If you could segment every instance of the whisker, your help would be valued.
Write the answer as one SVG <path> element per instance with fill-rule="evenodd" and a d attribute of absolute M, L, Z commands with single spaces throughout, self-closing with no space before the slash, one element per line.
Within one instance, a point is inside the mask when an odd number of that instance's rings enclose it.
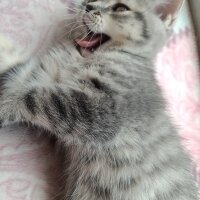
<path fill-rule="evenodd" d="M 76 27 L 75 27 L 73 26 L 70 31 L 67 32 L 67 33 L 71 32 L 70 33 L 75 30 L 82 27 L 85 27 L 85 24 L 82 24 L 80 25 Z M 90 24 L 86 24 L 88 25 L 92 25 L 92 23 Z M 72 28 L 74 27 L 74 29 Z M 74 25 L 75 25 L 75 24 L 74 23 Z"/>
<path fill-rule="evenodd" d="M 92 36 L 89 41 L 89 42 L 94 38 L 95 34 L 94 32 Z M 82 50 L 85 51 L 86 51 L 86 47 Z M 94 30 L 95 27 L 97 26 L 93 27 Z M 90 33 L 92 32 L 91 30 Z"/>
<path fill-rule="evenodd" d="M 73 21 L 67 24 L 68 25 L 74 23 L 83 23 L 83 20 L 76 20 L 78 21 Z M 95 22 L 90 22 L 92 23 L 88 23 L 86 24 L 91 24 Z"/>
<path fill-rule="evenodd" d="M 91 32 L 92 34 L 92 31 L 89 31 L 85 36 L 80 39 L 80 40 L 84 40 Z M 75 46 L 78 46 L 78 44 L 75 44 Z M 81 35 L 81 34 L 80 33 L 80 35 Z"/>
<path fill-rule="evenodd" d="M 66 27 L 71 25 L 74 24 L 82 23 L 82 21 L 77 21 L 69 23 L 68 23 L 64 26 Z"/>
<path fill-rule="evenodd" d="M 100 38 L 101 36 L 100 43 L 100 48 L 102 46 L 102 42 L 103 34 L 102 36 L 103 33 L 101 25 L 100 28 Z"/>
<path fill-rule="evenodd" d="M 90 30 L 85 37 L 81 38 L 81 40 L 84 40 L 89 34 L 93 32 L 94 31 Z M 93 30 L 96 26 L 96 23 L 92 28 Z"/>
<path fill-rule="evenodd" d="M 73 7 L 75 8 L 69 7 L 66 6 L 65 8 L 68 10 L 73 11 L 79 11 L 79 12 L 83 10 L 78 8 Z"/>
<path fill-rule="evenodd" d="M 68 38 L 70 38 L 71 33 L 75 30 L 79 28 L 86 26 L 82 24 L 76 27 L 75 28 L 76 22 L 72 22 L 74 23 L 71 23 L 71 27 L 72 25 L 71 29 L 63 32 L 61 36 L 60 34 L 60 38 L 62 38 L 67 35 L 68 35 Z M 80 31 L 80 33 L 77 37 L 77 38 L 82 35 L 83 35 L 84 31 Z M 95 23 L 87 23 L 89 24 L 85 24 L 89 26 L 90 24 L 91 26 Z"/>
<path fill-rule="evenodd" d="M 72 5 L 76 5 L 81 6 L 81 4 L 77 2 L 73 1 L 72 4 Z"/>
<path fill-rule="evenodd" d="M 73 31 L 77 30 L 77 29 L 85 26 L 86 25 L 82 25 L 75 27 L 74 26 L 70 29 L 71 30 L 65 33 L 71 35 Z"/>

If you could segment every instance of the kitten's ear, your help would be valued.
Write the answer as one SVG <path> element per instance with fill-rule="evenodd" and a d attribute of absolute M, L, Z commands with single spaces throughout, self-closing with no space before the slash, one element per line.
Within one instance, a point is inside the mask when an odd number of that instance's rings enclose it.
<path fill-rule="evenodd" d="M 152 9 L 159 15 L 161 19 L 165 22 L 166 26 L 167 29 L 171 29 L 174 23 L 178 13 L 184 1 L 185 0 L 150 0 L 151 2 L 151 9 Z"/>

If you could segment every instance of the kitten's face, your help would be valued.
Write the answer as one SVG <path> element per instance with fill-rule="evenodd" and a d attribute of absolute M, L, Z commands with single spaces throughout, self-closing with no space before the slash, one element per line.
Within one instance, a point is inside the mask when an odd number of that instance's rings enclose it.
<path fill-rule="evenodd" d="M 132 48 L 141 46 L 147 43 L 152 39 L 153 34 L 156 34 L 154 28 L 155 23 L 159 22 L 159 16 L 157 19 L 146 3 L 146 0 L 87 0 L 82 4 L 81 9 L 81 13 L 79 13 L 79 17 L 76 31 L 72 33 L 76 36 L 75 40 L 81 52 L 86 51 L 93 52 L 98 49 L 99 50 L 105 50 L 111 48 L 122 48 L 127 45 L 132 47 Z"/>

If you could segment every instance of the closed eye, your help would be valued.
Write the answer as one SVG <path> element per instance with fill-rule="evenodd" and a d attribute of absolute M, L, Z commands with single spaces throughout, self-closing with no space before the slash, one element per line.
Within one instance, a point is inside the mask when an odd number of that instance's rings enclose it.
<path fill-rule="evenodd" d="M 127 6 L 126 5 L 121 3 L 119 3 L 115 4 L 112 8 L 112 10 L 115 12 L 119 12 L 130 11 L 131 9 Z"/>

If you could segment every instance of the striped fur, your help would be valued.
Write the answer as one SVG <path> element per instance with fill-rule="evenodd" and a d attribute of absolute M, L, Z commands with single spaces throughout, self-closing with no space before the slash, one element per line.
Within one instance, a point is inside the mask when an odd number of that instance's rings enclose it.
<path fill-rule="evenodd" d="M 101 9 L 101 21 L 93 19 L 97 26 L 94 31 L 98 31 L 98 27 L 108 34 L 112 39 L 87 58 L 82 57 L 70 41 L 64 41 L 39 58 L 33 58 L 26 62 L 16 65 L 8 65 L 6 73 L 5 68 L 6 63 L 2 62 L 6 51 L 5 40 L 0 37 L 0 66 L 4 64 L 1 77 L 0 114 L 1 125 L 5 126 L 15 123 L 19 124 L 23 123 L 35 126 L 56 137 L 62 142 L 65 149 L 66 159 L 65 173 L 63 175 L 65 182 L 56 200 L 197 200 L 197 191 L 191 171 L 190 162 L 180 145 L 175 129 L 165 111 L 165 105 L 159 88 L 154 77 L 153 60 L 166 39 L 164 27 L 159 19 L 144 1 L 130 0 L 120 0 L 132 10 L 125 13 L 112 13 L 109 6 L 120 2 L 115 0 L 103 1 L 99 0 L 86 2 L 96 10 Z M 78 29 L 72 30 L 73 37 L 77 37 L 78 33 L 84 34 L 87 28 L 79 25 Z M 112 23 L 112 27 L 107 25 Z"/>

